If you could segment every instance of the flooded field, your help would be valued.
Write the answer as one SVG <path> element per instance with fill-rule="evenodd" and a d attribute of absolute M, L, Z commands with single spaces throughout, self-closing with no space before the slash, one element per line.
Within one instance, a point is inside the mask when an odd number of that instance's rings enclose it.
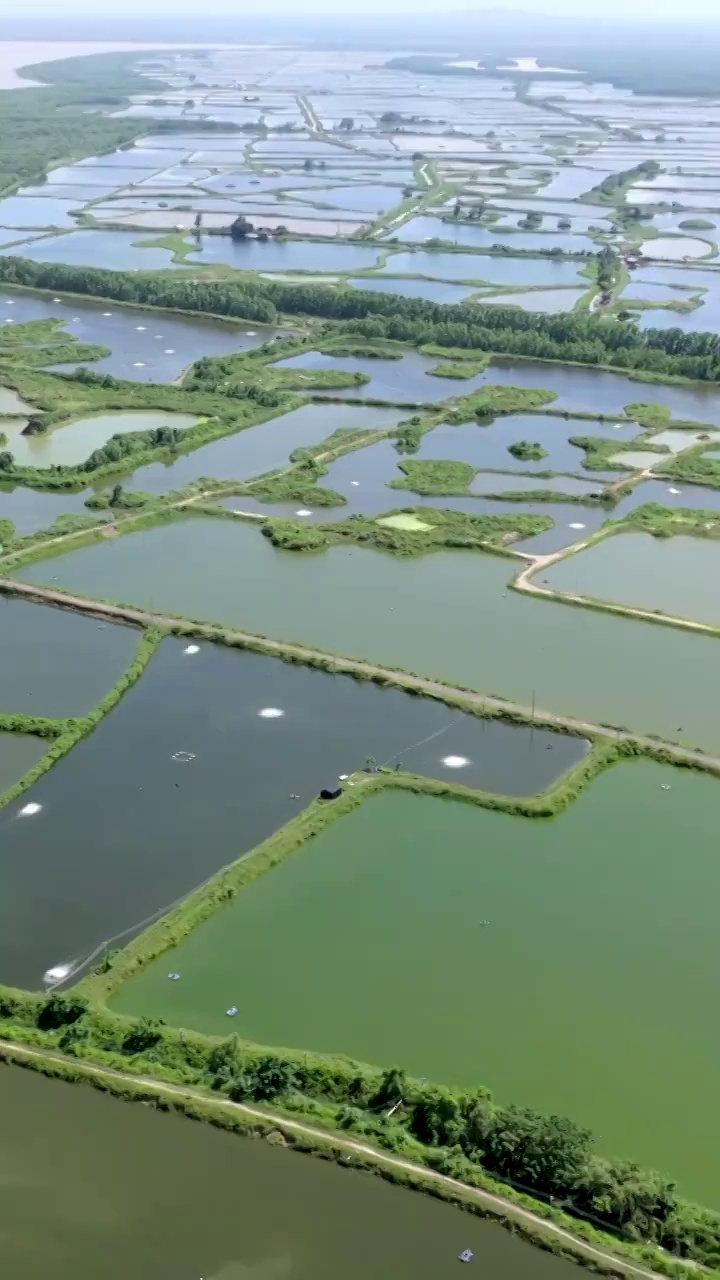
<path fill-rule="evenodd" d="M 460 777 L 468 785 L 516 795 L 544 789 L 587 750 L 583 740 L 466 717 L 434 702 L 250 654 L 204 645 L 193 655 L 181 640 L 166 640 L 141 679 L 99 727 L 0 817 L 5 858 L 0 874 L 0 979 L 9 984 L 38 989 L 45 971 L 56 964 L 77 964 L 114 935 L 136 931 L 141 923 L 282 826 L 325 787 L 335 787 L 338 775 L 364 766 L 367 757 L 440 778 Z M 34 817 L 17 818 L 21 805 L 29 801 L 42 807 Z M 100 852 L 97 842 L 98 823 L 105 833 Z"/>
<path fill-rule="evenodd" d="M 547 585 L 555 589 L 650 611 L 720 626 L 720 605 L 714 591 L 708 589 L 709 584 L 715 582 L 720 561 L 720 550 L 716 541 L 699 538 L 677 536 L 666 539 L 657 539 L 643 533 L 632 533 L 608 539 L 548 569 L 546 575 Z"/>
<path fill-rule="evenodd" d="M 530 1105 L 547 1114 L 566 1114 L 595 1131 L 601 1153 L 672 1171 L 684 1192 L 716 1203 L 720 1190 L 715 1152 L 720 1124 L 713 1102 L 720 1059 L 720 1033 L 706 1022 L 718 952 L 714 901 L 720 886 L 715 833 L 720 811 L 720 785 L 712 778 L 644 762 L 622 765 L 601 776 L 562 814 L 551 822 L 509 816 L 444 800 L 394 793 L 372 798 L 241 892 L 239 896 L 123 988 L 115 1002 L 118 1009 L 224 1035 L 228 1004 L 238 1006 L 238 1033 L 257 1042 L 315 1048 L 378 1063 L 398 1063 L 428 1080 L 490 1086 L 502 1101 Z M 625 999 L 628 973 L 633 974 L 632 1018 Z M 397 966 L 397 956 L 411 951 L 414 964 Z M 167 982 L 169 970 L 182 974 L 178 983 Z M 407 885 L 412 885 L 412 911 L 407 910 Z"/>
<path fill-rule="evenodd" d="M 0 600 L 0 619 L 3 659 L 0 665 L 0 712 L 55 717 L 80 716 L 87 713 L 107 693 L 130 663 L 140 635 L 129 627 L 102 624 L 91 618 L 3 596 Z"/>
<path fill-rule="evenodd" d="M 456 681 L 460 684 L 552 710 L 655 733 L 711 750 L 720 748 L 720 729 L 714 707 L 704 692 L 713 685 L 717 663 L 717 640 L 532 598 L 507 589 L 515 567 L 509 559 L 451 550 L 417 558 L 397 558 L 359 547 L 338 546 L 312 557 L 276 550 L 254 525 L 199 518 L 170 524 L 84 548 L 19 571 L 17 577 L 36 582 L 56 581 L 61 588 L 232 624 L 253 631 Z M 663 682 L 663 698 L 657 697 L 658 679 L 671 669 L 675 679 Z M 534 637 L 529 658 L 527 636 Z"/>
<path fill-rule="evenodd" d="M 83 1280 L 126 1280 L 129 1272 L 164 1280 L 191 1277 L 293 1276 L 293 1280 L 334 1280 L 340 1272 L 351 1280 L 450 1280 L 458 1271 L 457 1252 L 470 1246 L 477 1261 L 513 1280 L 580 1280 L 582 1269 L 522 1242 L 508 1232 L 440 1201 L 392 1186 L 370 1174 L 357 1173 L 170 1115 L 105 1096 L 86 1086 L 54 1081 L 16 1067 L 4 1068 L 0 1113 L 4 1133 L 1 1171 L 12 1206 L 0 1240 L 0 1264 L 7 1275 L 22 1275 L 25 1280 L 43 1280 L 54 1271 Z"/>

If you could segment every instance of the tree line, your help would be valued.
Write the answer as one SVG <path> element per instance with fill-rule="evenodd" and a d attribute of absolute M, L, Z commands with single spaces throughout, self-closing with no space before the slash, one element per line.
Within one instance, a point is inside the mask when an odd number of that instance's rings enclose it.
<path fill-rule="evenodd" d="M 487 1088 L 458 1089 L 415 1080 L 397 1066 L 381 1071 L 341 1058 L 258 1049 L 234 1036 L 220 1041 L 189 1032 L 179 1032 L 157 1020 L 129 1020 L 89 1006 L 86 998 L 72 992 L 41 997 L 0 988 L 0 1017 L 53 1033 L 62 1051 L 80 1057 L 94 1050 L 136 1060 L 133 1069 L 142 1070 L 142 1059 L 159 1066 L 164 1079 L 189 1079 L 234 1099 L 290 1105 L 296 1115 L 318 1103 L 334 1110 L 334 1124 L 392 1150 L 417 1156 L 417 1143 L 423 1144 L 423 1160 L 438 1171 L 471 1182 L 484 1171 L 626 1239 L 657 1245 L 671 1253 L 712 1267 L 720 1264 L 720 1214 L 682 1199 L 672 1179 L 629 1161 L 605 1159 L 596 1153 L 591 1132 L 563 1116 L 545 1116 L 528 1107 L 498 1105 Z"/>
<path fill-rule="evenodd" d="M 320 317 L 369 338 L 388 338 L 415 345 L 427 344 L 594 365 L 611 365 L 622 369 L 708 381 L 720 380 L 720 334 L 679 330 L 639 330 L 635 325 L 574 312 L 543 315 L 500 306 L 439 304 L 416 298 L 314 285 L 294 285 L 246 279 L 216 281 L 181 278 L 173 273 L 124 272 L 54 263 L 37 263 L 13 255 L 0 259 L 0 281 L 56 291 L 64 290 L 121 301 L 246 319 L 269 324 L 277 323 L 281 314 Z"/>

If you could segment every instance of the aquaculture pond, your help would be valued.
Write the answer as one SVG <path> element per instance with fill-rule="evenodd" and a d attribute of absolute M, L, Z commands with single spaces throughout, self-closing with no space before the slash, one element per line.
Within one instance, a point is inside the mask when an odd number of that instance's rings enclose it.
<path fill-rule="evenodd" d="M 7 789 L 19 781 L 27 771 L 37 763 L 50 745 L 48 741 L 35 736 L 15 734 L 0 731 L 0 796 Z"/>
<path fill-rule="evenodd" d="M 195 654 L 180 640 L 166 640 L 143 676 L 108 718 L 18 801 L 0 814 L 0 829 L 5 858 L 0 868 L 0 980 L 13 985 L 38 988 L 46 971 L 57 964 L 79 964 L 107 940 L 136 931 L 143 922 L 288 821 L 324 787 L 336 787 L 338 776 L 364 766 L 367 758 L 441 778 L 459 778 L 472 787 L 522 795 L 544 789 L 587 750 L 584 740 L 469 717 L 429 700 L 262 657 L 203 644 Z M 34 816 L 17 816 L 27 801 L 42 806 Z"/>
<path fill-rule="evenodd" d="M 457 1274 L 457 1253 L 470 1247 L 478 1264 L 511 1280 L 581 1280 L 582 1269 L 523 1242 L 509 1232 L 433 1198 L 392 1186 L 380 1178 L 279 1149 L 266 1142 L 246 1139 L 144 1106 L 111 1098 L 83 1085 L 51 1080 L 19 1067 L 3 1067 L 0 1102 L 3 1142 L 0 1169 L 8 1208 L 0 1241 L 0 1266 L 4 1274 L 43 1280 L 54 1273 L 80 1280 L 127 1280 L 127 1275 L 152 1276 L 154 1280 L 206 1277 L 221 1280 L 261 1279 L 334 1280 L 341 1274 L 349 1280 L 449 1280 Z"/>
<path fill-rule="evenodd" d="M 258 327 L 254 324 L 230 325 L 197 317 L 192 319 L 152 310 L 120 306 L 116 303 L 95 303 L 74 298 L 55 301 L 25 293 L 0 293 L 0 322 L 12 318 L 15 323 L 48 318 L 62 321 L 65 327 L 59 331 L 56 340 L 63 341 L 67 332 L 80 342 L 100 344 L 111 349 L 111 354 L 101 360 L 81 363 L 99 373 L 108 373 L 133 381 L 172 382 L 194 361 L 205 356 L 216 356 L 253 348 L 273 338 L 278 330 Z M 77 362 L 60 366 L 64 370 L 81 367 Z M 8 412 L 2 406 L 2 392 L 0 392 L 0 411 Z"/>
<path fill-rule="evenodd" d="M 644 533 L 630 533 L 604 540 L 548 569 L 545 574 L 548 586 L 561 591 L 585 595 L 593 598 L 720 626 L 720 602 L 714 591 L 720 565 L 720 547 L 716 540 L 680 536 L 658 539 Z"/>
<path fill-rule="evenodd" d="M 54 718 L 85 715 L 108 692 L 130 663 L 140 635 L 129 627 L 102 624 L 90 618 L 3 595 L 0 599 L 0 634 L 2 638 L 2 661 L 0 665 L 0 712 L 7 714 L 21 713 Z"/>
<path fill-rule="evenodd" d="M 443 279 L 475 281 L 501 285 L 550 287 L 576 284 L 583 278 L 579 275 L 583 263 L 545 258 L 455 253 L 431 250 L 418 250 L 392 254 L 383 268 L 383 273 L 397 275 L 405 274 L 421 275 Z"/>
<path fill-rule="evenodd" d="M 25 423 L 21 420 L 4 424 L 4 432 L 7 438 L 7 448 L 18 466 L 45 468 L 59 464 L 72 465 L 83 462 L 97 449 L 101 447 L 114 435 L 142 432 L 170 427 L 176 430 L 183 430 L 201 421 L 196 415 L 164 411 L 142 410 L 127 412 L 103 413 L 82 418 L 52 428 L 40 434 L 24 434 Z"/>
<path fill-rule="evenodd" d="M 67 514 L 90 515 L 84 505 L 84 501 L 88 491 L 78 494 L 59 492 L 45 492 L 20 486 L 10 489 L 0 485 L 0 518 L 8 518 L 14 522 L 16 535 L 21 536 L 48 528 L 60 515 Z"/>
<path fill-rule="evenodd" d="M 326 439 L 337 429 L 387 429 L 395 424 L 403 414 L 400 410 L 356 404 L 306 404 L 281 416 L 222 438 L 206 446 L 175 458 L 169 463 L 153 463 L 136 471 L 123 482 L 128 486 L 146 492 L 163 493 L 183 486 L 203 476 L 219 479 L 245 480 L 286 466 L 294 449 L 315 445 Z"/>
<path fill-rule="evenodd" d="M 54 579 L 61 588 L 232 624 L 256 633 L 297 641 L 447 679 L 469 687 L 510 697 L 524 704 L 659 734 L 710 750 L 720 750 L 720 724 L 713 699 L 706 696 L 717 680 L 718 642 L 713 638 L 535 598 L 510 590 L 507 584 L 518 568 L 516 561 L 469 551 L 440 551 L 420 557 L 396 557 L 360 546 L 335 546 L 313 557 L 275 549 L 252 523 L 193 517 L 91 545 L 20 570 L 16 576 L 40 583 Z"/>
<path fill-rule="evenodd" d="M 545 290 L 539 289 L 533 289 L 523 293 L 510 293 L 482 298 L 483 303 L 493 303 L 498 305 L 519 307 L 525 310 L 547 313 L 552 313 L 571 310 L 587 290 L 562 288 Z"/>
<path fill-rule="evenodd" d="M 13 389 L 5 387 L 0 387 L 0 414 L 7 415 L 20 415 L 33 412 L 33 407 L 22 400 L 18 394 Z M 0 426 L 4 432 L 8 424 L 0 422 Z"/>
<path fill-rule="evenodd" d="M 432 371 L 438 364 L 438 359 L 426 357 L 415 351 L 408 352 L 399 359 L 386 359 L 373 357 L 335 356 L 316 351 L 309 351 L 277 362 L 277 368 L 301 369 L 332 369 L 365 374 L 370 380 L 360 385 L 314 392 L 318 396 L 326 395 L 335 398 L 371 398 L 404 403 L 433 402 L 468 394 L 487 380 L 484 374 L 461 380 L 433 376 Z"/>
<path fill-rule="evenodd" d="M 519 414 L 495 419 L 488 427 L 470 423 L 454 426 L 440 425 L 422 437 L 420 450 L 411 457 L 418 460 L 449 460 L 464 461 L 478 468 L 500 468 L 509 471 L 515 468 L 525 472 L 560 471 L 576 472 L 581 470 L 585 455 L 584 451 L 570 443 L 570 437 L 593 435 L 614 436 L 611 426 L 584 420 L 534 414 Z M 510 446 L 522 443 L 539 444 L 545 454 L 540 460 L 517 459 L 509 452 Z M 618 473 L 609 471 L 589 473 L 588 478 L 596 491 L 602 486 L 603 478 Z M 637 434 L 639 428 L 635 427 L 632 435 Z M 536 487 L 543 487 L 539 480 Z"/>
<path fill-rule="evenodd" d="M 417 243 L 434 237 L 472 248 L 488 248 L 501 243 L 511 254 L 513 250 L 530 251 L 547 251 L 558 249 L 572 253 L 588 252 L 595 253 L 598 248 L 588 236 L 557 232 L 527 232 L 494 226 L 474 225 L 453 220 L 447 221 L 427 216 L 415 217 L 398 229 L 393 229 L 393 236 L 402 242 Z"/>
<path fill-rule="evenodd" d="M 437 281 L 408 278 L 382 278 L 365 276 L 350 278 L 347 283 L 355 288 L 367 291 L 389 293 L 404 297 L 421 298 L 440 303 L 461 303 L 475 292 L 473 286 L 465 286 Z"/>
<path fill-rule="evenodd" d="M 376 266 L 379 249 L 368 245 L 298 240 L 276 240 L 264 242 L 256 240 L 234 240 L 229 236 L 204 236 L 200 253 L 193 251 L 187 259 L 188 265 L 221 263 L 239 270 L 258 271 L 299 271 L 350 272 Z M 285 206 L 278 206 L 281 214 L 288 216 Z"/>
<path fill-rule="evenodd" d="M 92 230 L 76 230 L 63 235 L 38 239 L 23 247 L 22 256 L 37 262 L 67 263 L 73 265 L 107 268 L 111 267 L 116 270 L 160 270 L 172 266 L 173 255 L 170 250 L 156 246 L 141 248 L 136 246 L 148 238 L 148 233 L 140 231 Z M 0 256 L 16 255 L 17 251 L 12 248 L 0 249 Z"/>
<path fill-rule="evenodd" d="M 673 1174 L 685 1192 L 714 1203 L 720 1196 L 720 1178 L 716 1157 L 720 1118 L 714 1103 L 720 1058 L 720 1029 L 706 1016 L 713 999 L 718 957 L 716 902 L 720 881 L 716 834 L 720 813 L 720 783 L 714 778 L 643 762 L 620 766 L 601 776 L 555 821 L 521 818 L 452 801 L 393 792 L 373 797 L 251 885 L 121 990 L 113 1003 L 123 1012 L 157 1017 L 219 1035 L 228 1034 L 227 1006 L 238 1007 L 237 1033 L 256 1042 L 343 1053 L 378 1064 L 398 1064 L 429 1080 L 491 1087 L 499 1099 L 569 1116 L 594 1130 L 601 1154 L 628 1157 Z M 412 954 L 413 964 L 397 964 L 397 956 Z"/>
<path fill-rule="evenodd" d="M 547 364 L 537 361 L 495 358 L 482 376 L 483 383 L 524 387 L 541 387 L 555 392 L 557 398 L 552 403 L 552 408 L 577 412 L 619 414 L 627 404 L 649 401 L 665 405 L 675 417 L 720 424 L 720 392 L 715 384 L 693 383 L 686 386 L 644 382 L 626 376 L 589 367 L 585 368 Z M 587 423 L 587 434 L 594 434 L 596 423 Z"/>

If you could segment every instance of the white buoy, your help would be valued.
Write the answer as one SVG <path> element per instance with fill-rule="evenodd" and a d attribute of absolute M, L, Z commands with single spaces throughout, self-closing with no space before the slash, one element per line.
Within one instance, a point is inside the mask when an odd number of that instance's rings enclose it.
<path fill-rule="evenodd" d="M 42 807 L 39 803 L 31 802 L 23 807 L 19 812 L 18 816 L 33 816 L 41 811 Z"/>
<path fill-rule="evenodd" d="M 349 775 L 347 774 L 342 774 L 338 775 L 338 780 L 344 781 L 348 779 Z"/>
<path fill-rule="evenodd" d="M 175 354 L 175 349 L 165 349 L 164 354 Z"/>
<path fill-rule="evenodd" d="M 62 302 L 62 300 L 61 299 L 56 297 L 56 298 L 52 299 L 55 304 L 61 304 Z"/>
<path fill-rule="evenodd" d="M 104 317 L 111 317 L 113 313 L 107 312 L 103 313 L 102 313 Z"/>
<path fill-rule="evenodd" d="M 146 326 L 145 326 L 140 325 L 136 326 L 136 331 L 142 332 L 146 330 Z"/>
<path fill-rule="evenodd" d="M 163 339 L 163 335 L 156 334 L 154 336 L 156 340 L 161 340 Z"/>
<path fill-rule="evenodd" d="M 355 487 L 359 487 L 359 482 L 355 480 L 354 480 L 350 482 L 351 485 Z"/>
<path fill-rule="evenodd" d="M 256 331 L 246 331 L 246 336 L 250 337 L 257 336 Z"/>
<path fill-rule="evenodd" d="M 466 767 L 470 762 L 468 758 L 455 755 L 450 755 L 442 758 L 442 764 L 449 768 L 456 769 Z"/>
<path fill-rule="evenodd" d="M 682 492 L 678 489 L 673 487 L 668 487 L 667 492 L 671 494 L 676 495 L 680 494 Z"/>
<path fill-rule="evenodd" d="M 133 367 L 145 367 L 145 363 L 143 362 L 134 362 Z"/>
<path fill-rule="evenodd" d="M 583 523 L 575 522 L 574 523 L 570 523 L 568 527 L 575 530 L 581 530 L 586 527 Z"/>
<path fill-rule="evenodd" d="M 199 652 L 199 646 L 192 644 L 187 646 L 184 650 L 184 654 L 192 655 Z"/>
<path fill-rule="evenodd" d="M 259 718 L 272 719 L 279 718 L 284 716 L 285 712 L 281 709 L 274 707 L 268 707 L 260 710 L 258 713 Z"/>
<path fill-rule="evenodd" d="M 4 322 L 7 324 L 13 323 L 14 322 L 12 318 L 6 318 Z"/>
<path fill-rule="evenodd" d="M 295 512 L 295 516 L 302 517 L 307 517 L 312 515 L 314 513 L 308 509 L 300 509 Z"/>
<path fill-rule="evenodd" d="M 8 299 L 6 299 L 5 302 L 6 305 L 10 306 L 14 305 L 14 300 Z"/>

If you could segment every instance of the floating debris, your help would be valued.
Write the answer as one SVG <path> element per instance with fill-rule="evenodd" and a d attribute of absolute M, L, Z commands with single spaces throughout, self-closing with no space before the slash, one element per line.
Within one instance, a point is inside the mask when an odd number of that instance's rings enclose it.
<path fill-rule="evenodd" d="M 199 652 L 199 646 L 192 644 L 186 647 L 183 651 L 185 655 L 191 655 L 195 654 Z"/>
<path fill-rule="evenodd" d="M 442 758 L 442 764 L 450 768 L 459 768 L 466 767 L 470 762 L 469 758 L 457 755 L 450 755 Z"/>
<path fill-rule="evenodd" d="M 176 762 L 186 763 L 196 759 L 195 753 L 191 753 L 186 751 L 178 751 L 171 756 L 172 760 Z"/>
<path fill-rule="evenodd" d="M 354 487 L 359 487 L 359 482 L 355 480 L 353 480 L 349 483 Z"/>
<path fill-rule="evenodd" d="M 468 1263 L 472 1261 L 474 1257 L 473 1251 L 469 1249 L 465 1249 L 458 1254 L 458 1260 L 464 1263 Z"/>
<path fill-rule="evenodd" d="M 349 775 L 345 773 L 343 774 L 338 775 L 339 780 L 341 781 L 345 781 L 351 775 Z"/>
<path fill-rule="evenodd" d="M 274 707 L 268 707 L 260 710 L 258 713 L 259 718 L 272 719 L 279 718 L 284 716 L 285 712 L 281 709 Z"/>
<path fill-rule="evenodd" d="M 661 789 L 665 791 L 669 791 L 671 789 L 671 785 L 669 784 L 661 784 Z"/>
<path fill-rule="evenodd" d="M 226 1015 L 230 1017 L 236 1016 L 238 1012 L 238 1008 L 235 1006 L 230 1006 L 226 1011 Z"/>
<path fill-rule="evenodd" d="M 33 816 L 40 812 L 42 808 L 41 804 L 33 802 L 30 802 L 23 807 L 19 812 L 18 816 Z"/>
<path fill-rule="evenodd" d="M 172 981 L 178 981 L 180 978 L 180 974 L 176 972 L 168 973 L 168 979 Z"/>

